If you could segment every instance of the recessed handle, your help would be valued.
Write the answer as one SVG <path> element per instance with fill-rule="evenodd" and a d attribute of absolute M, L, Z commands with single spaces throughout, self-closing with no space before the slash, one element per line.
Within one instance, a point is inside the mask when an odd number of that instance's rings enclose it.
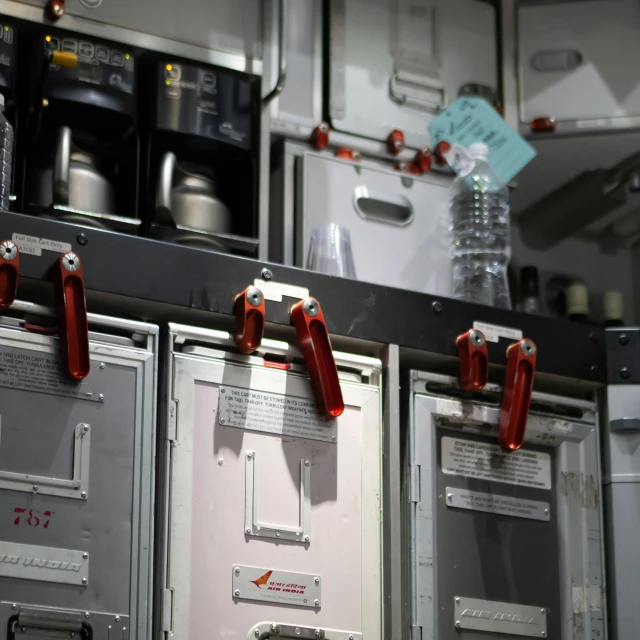
<path fill-rule="evenodd" d="M 470 330 L 456 338 L 456 342 L 458 350 L 460 366 L 460 376 L 462 387 L 467 391 L 480 391 L 486 386 L 488 379 L 488 354 L 486 340 L 484 334 L 477 330 Z"/>
<path fill-rule="evenodd" d="M 242 353 L 247 354 L 253 353 L 260 347 L 264 333 L 265 315 L 265 299 L 261 290 L 255 287 L 251 286 L 246 289 L 236 298 L 235 305 L 235 314 L 236 318 L 235 333 L 235 342 L 237 347 Z"/>
<path fill-rule="evenodd" d="M 533 386 L 537 355 L 537 348 L 534 342 L 528 339 L 524 339 L 511 345 L 507 350 L 507 366 L 500 422 L 499 443 L 502 449 L 508 452 L 514 451 L 520 448 L 524 441 Z"/>
<path fill-rule="evenodd" d="M 0 245 L 0 309 L 5 309 L 11 306 L 15 300 L 17 293 L 17 288 L 19 268 L 19 251 L 15 243 L 9 240 L 5 240 Z"/>
<path fill-rule="evenodd" d="M 410 200 L 403 196 L 372 191 L 367 187 L 363 185 L 355 188 L 353 198 L 353 204 L 356 211 L 361 218 L 368 221 L 401 226 L 405 226 L 411 223 L 414 217 L 414 209 Z"/>
<path fill-rule="evenodd" d="M 344 412 L 344 404 L 336 366 L 323 313 L 317 300 L 310 297 L 295 304 L 291 310 L 291 316 L 311 380 L 320 414 L 327 419 L 337 418 Z"/>
<path fill-rule="evenodd" d="M 58 322 L 63 362 L 66 371 L 71 379 L 79 381 L 88 375 L 90 368 L 88 325 L 82 263 L 78 255 L 71 251 L 59 257 L 55 282 L 57 292 Z"/>

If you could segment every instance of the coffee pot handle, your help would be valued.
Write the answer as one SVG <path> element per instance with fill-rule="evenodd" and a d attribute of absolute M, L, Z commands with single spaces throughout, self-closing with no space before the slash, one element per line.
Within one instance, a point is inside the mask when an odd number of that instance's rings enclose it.
<path fill-rule="evenodd" d="M 163 156 L 161 161 L 156 194 L 156 214 L 161 223 L 174 226 L 173 218 L 171 214 L 172 198 L 172 192 L 174 177 L 177 161 L 176 155 L 171 152 L 166 152 Z"/>
<path fill-rule="evenodd" d="M 53 204 L 69 205 L 69 184 L 71 141 L 71 129 L 66 126 L 59 127 L 55 153 L 53 172 Z"/>

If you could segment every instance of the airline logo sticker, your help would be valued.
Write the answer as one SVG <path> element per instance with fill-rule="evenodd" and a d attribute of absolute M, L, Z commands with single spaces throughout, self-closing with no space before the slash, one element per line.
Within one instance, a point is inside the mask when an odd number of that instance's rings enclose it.
<path fill-rule="evenodd" d="M 310 608 L 321 608 L 321 577 L 317 575 L 283 571 L 267 568 L 234 565 L 232 575 L 232 595 L 233 599 L 264 601 Z"/>

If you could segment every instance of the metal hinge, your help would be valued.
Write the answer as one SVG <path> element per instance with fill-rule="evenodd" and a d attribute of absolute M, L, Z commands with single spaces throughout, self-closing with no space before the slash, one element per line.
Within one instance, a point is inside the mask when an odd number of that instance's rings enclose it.
<path fill-rule="evenodd" d="M 410 465 L 409 468 L 410 475 L 409 498 L 409 502 L 413 502 L 417 503 L 421 501 L 420 481 L 421 471 L 420 465 Z"/>
<path fill-rule="evenodd" d="M 172 400 L 169 403 L 169 409 L 167 429 L 166 440 L 173 441 L 177 440 L 177 413 L 178 409 L 177 402 L 178 401 Z"/>
<path fill-rule="evenodd" d="M 161 589 L 160 612 L 160 623 L 162 632 L 171 633 L 172 631 L 173 609 L 173 589 Z"/>
<path fill-rule="evenodd" d="M 410 630 L 411 632 L 411 640 L 422 640 L 422 627 L 416 625 L 412 625 Z"/>

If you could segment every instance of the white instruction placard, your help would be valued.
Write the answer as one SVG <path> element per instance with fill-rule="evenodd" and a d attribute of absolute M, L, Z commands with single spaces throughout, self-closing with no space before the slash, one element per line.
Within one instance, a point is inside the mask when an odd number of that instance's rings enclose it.
<path fill-rule="evenodd" d="M 498 343 L 500 337 L 506 338 L 511 340 L 518 341 L 523 339 L 523 335 L 522 330 L 476 321 L 473 324 L 473 329 L 477 330 L 482 332 L 488 342 Z"/>
<path fill-rule="evenodd" d="M 316 404 L 308 399 L 233 387 L 224 386 L 220 387 L 218 413 L 218 421 L 220 425 L 289 436 L 332 442 L 337 441 L 337 420 L 324 420 L 320 415 Z"/>
<path fill-rule="evenodd" d="M 12 240 L 18 247 L 21 253 L 37 256 L 42 256 L 42 251 L 47 250 L 62 253 L 66 253 L 72 251 L 72 244 L 27 235 L 18 233 L 13 233 Z"/>
<path fill-rule="evenodd" d="M 444 474 L 461 476 L 516 485 L 527 486 L 542 489 L 551 489 L 551 458 L 550 454 L 521 449 L 508 453 L 503 452 L 498 445 L 452 437 L 442 437 L 442 470 Z"/>

